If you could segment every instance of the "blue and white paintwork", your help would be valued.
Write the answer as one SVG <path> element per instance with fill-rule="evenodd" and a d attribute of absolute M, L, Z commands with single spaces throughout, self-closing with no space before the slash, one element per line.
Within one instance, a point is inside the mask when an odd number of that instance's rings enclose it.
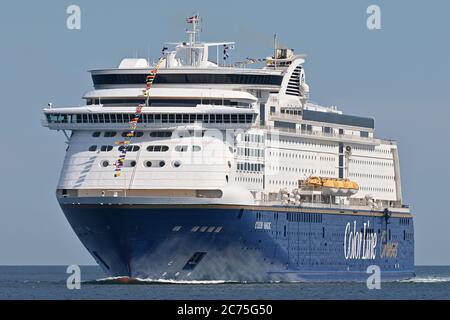
<path fill-rule="evenodd" d="M 305 56 L 296 54 L 290 49 L 275 48 L 274 56 L 231 64 L 225 59 L 235 45 L 229 42 L 213 43 L 197 42 L 196 19 L 188 42 L 174 43 L 174 50 L 163 49 L 164 56 L 151 88 L 143 93 L 151 67 L 146 59 L 124 59 L 118 68 L 91 71 L 94 89 L 85 94 L 86 104 L 78 107 L 57 108 L 50 105 L 44 111 L 43 126 L 65 133 L 68 146 L 56 193 L 63 211 L 78 237 L 108 276 L 176 280 L 273 281 L 364 281 L 368 266 L 379 266 L 382 280 L 406 279 L 414 275 L 414 240 L 413 219 L 408 206 L 402 202 L 399 153 L 396 141 L 375 138 L 375 119 L 344 114 L 334 106 L 326 107 L 309 102 L 309 89 L 305 77 Z M 113 172 L 121 153 L 119 143 L 130 131 L 130 122 L 135 116 L 137 104 L 142 107 L 136 132 L 118 178 Z M 358 188 L 337 191 L 308 186 L 306 180 L 313 176 L 329 179 L 349 179 L 358 184 Z M 208 59 L 208 50 L 212 46 L 224 51 L 225 60 L 221 64 L 218 53 L 216 63 Z M 263 68 L 250 68 L 250 64 L 264 61 Z"/>

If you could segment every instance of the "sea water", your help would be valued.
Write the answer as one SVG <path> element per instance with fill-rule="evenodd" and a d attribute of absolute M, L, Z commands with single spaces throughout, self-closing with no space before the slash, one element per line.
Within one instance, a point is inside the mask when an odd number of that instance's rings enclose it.
<path fill-rule="evenodd" d="M 218 281 L 177 281 L 154 279 L 139 279 L 126 283 L 115 278 L 106 278 L 99 266 L 81 266 L 81 285 L 79 290 L 69 290 L 67 286 L 67 279 L 70 275 L 66 273 L 67 266 L 0 266 L 0 299 L 121 299 L 178 300 L 209 299 L 230 300 L 303 299 L 450 299 L 450 266 L 416 266 L 416 278 L 404 281 L 388 282 L 383 282 L 380 290 L 369 290 L 365 283 L 233 283 Z"/>

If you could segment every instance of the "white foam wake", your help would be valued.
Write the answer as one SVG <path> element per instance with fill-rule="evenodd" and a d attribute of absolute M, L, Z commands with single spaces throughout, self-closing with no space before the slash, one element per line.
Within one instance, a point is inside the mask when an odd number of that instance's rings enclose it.
<path fill-rule="evenodd" d="M 233 283 L 232 281 L 218 280 L 185 280 L 163 279 L 146 279 L 138 278 L 116 277 L 109 277 L 105 278 L 99 279 L 95 282 L 102 283 L 135 283 L 162 284 L 191 284 L 195 285 L 204 284 L 216 284 Z"/>
<path fill-rule="evenodd" d="M 150 283 L 156 283 L 177 284 L 218 284 L 231 283 L 231 281 L 219 280 L 204 280 L 206 281 L 198 280 L 181 280 L 161 279 L 143 279 L 137 278 L 136 280 L 141 282 Z"/>
<path fill-rule="evenodd" d="M 431 276 L 427 277 L 417 277 L 405 280 L 399 281 L 401 282 L 420 283 L 435 283 L 450 282 L 450 277 L 438 277 Z"/>

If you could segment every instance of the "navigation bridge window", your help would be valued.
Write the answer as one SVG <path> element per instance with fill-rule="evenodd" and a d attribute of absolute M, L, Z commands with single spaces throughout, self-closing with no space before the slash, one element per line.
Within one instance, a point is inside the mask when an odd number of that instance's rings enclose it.
<path fill-rule="evenodd" d="M 158 124 L 161 123 L 193 123 L 197 122 L 206 123 L 219 123 L 231 124 L 229 123 L 249 124 L 253 123 L 255 115 L 252 113 L 230 114 L 165 114 L 143 114 L 138 123 Z M 47 119 L 48 123 L 53 124 L 69 124 L 67 123 L 82 124 L 113 123 L 126 124 L 130 122 L 133 115 L 129 114 L 117 114 L 62 114 L 58 115 L 54 114 L 48 114 Z"/>
<path fill-rule="evenodd" d="M 263 85 L 271 85 L 280 86 L 282 82 L 283 76 L 277 75 L 253 74 L 166 74 L 158 73 L 153 82 L 155 84 L 220 84 Z M 92 77 L 94 86 L 107 85 L 121 85 L 140 84 L 145 85 L 148 74 L 94 74 Z"/>

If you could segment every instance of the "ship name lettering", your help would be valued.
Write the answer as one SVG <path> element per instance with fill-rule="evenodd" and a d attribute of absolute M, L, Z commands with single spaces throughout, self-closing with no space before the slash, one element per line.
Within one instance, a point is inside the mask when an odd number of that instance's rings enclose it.
<path fill-rule="evenodd" d="M 377 234 L 373 232 L 367 232 L 370 227 L 370 221 L 364 224 L 362 232 L 356 230 L 357 223 L 354 221 L 352 230 L 350 221 L 348 222 L 345 229 L 344 240 L 344 255 L 346 260 L 360 259 L 365 260 L 372 260 L 376 258 Z"/>

